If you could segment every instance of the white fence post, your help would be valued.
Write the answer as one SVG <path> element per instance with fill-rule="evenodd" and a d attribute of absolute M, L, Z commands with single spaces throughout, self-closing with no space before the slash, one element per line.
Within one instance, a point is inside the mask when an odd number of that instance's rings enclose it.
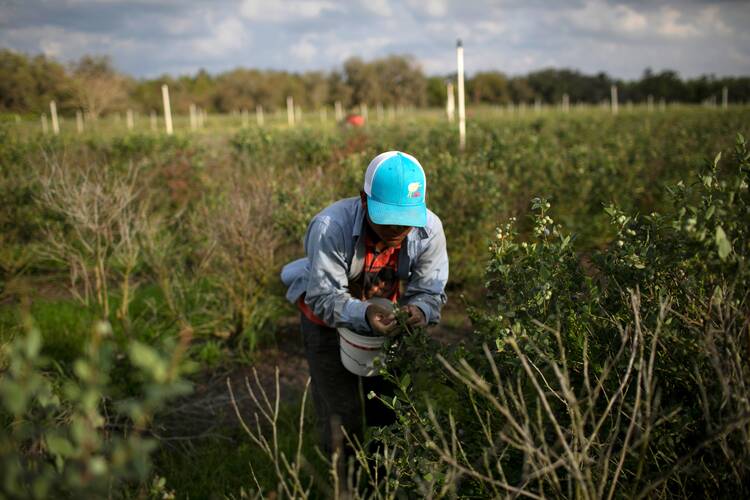
<path fill-rule="evenodd" d="M 339 122 L 344 119 L 343 118 L 343 110 L 341 101 L 335 101 L 335 117 L 337 122 Z"/>
<path fill-rule="evenodd" d="M 59 125 L 57 111 L 56 104 L 53 99 L 50 103 L 50 109 L 52 120 L 52 130 L 55 135 L 59 135 L 60 130 Z"/>
<path fill-rule="evenodd" d="M 459 39 L 456 46 L 457 54 L 457 66 L 458 88 L 458 103 L 459 125 L 459 145 L 462 150 L 465 148 L 466 135 L 465 112 L 464 89 L 464 59 L 463 48 L 461 40 Z"/>
<path fill-rule="evenodd" d="M 163 107 L 165 122 L 166 133 L 169 135 L 173 135 L 173 129 L 171 109 L 169 94 L 168 86 L 164 83 L 161 88 L 162 90 L 163 103 Z"/>
<path fill-rule="evenodd" d="M 84 132 L 84 129 L 83 114 L 81 110 L 76 110 L 76 122 L 77 132 L 80 134 Z"/>
<path fill-rule="evenodd" d="M 256 121 L 258 126 L 263 126 L 264 124 L 264 113 L 263 106 L 261 105 L 257 105 L 256 108 Z"/>
<path fill-rule="evenodd" d="M 189 107 L 190 126 L 191 130 L 191 131 L 195 131 L 197 128 L 197 119 L 196 108 L 195 104 L 191 103 Z"/>
<path fill-rule="evenodd" d="M 722 90 L 722 108 L 727 110 L 728 106 L 728 87 L 724 86 Z"/>
<path fill-rule="evenodd" d="M 287 116 L 288 124 L 290 127 L 294 126 L 295 118 L 293 97 L 288 95 L 287 100 Z"/>
<path fill-rule="evenodd" d="M 127 126 L 128 130 L 133 130 L 134 126 L 134 115 L 132 110 L 128 109 L 126 114 Z"/>
<path fill-rule="evenodd" d="M 619 105 L 618 100 L 618 90 L 616 85 L 612 85 L 611 88 L 611 110 L 613 114 L 617 114 L 618 112 Z"/>

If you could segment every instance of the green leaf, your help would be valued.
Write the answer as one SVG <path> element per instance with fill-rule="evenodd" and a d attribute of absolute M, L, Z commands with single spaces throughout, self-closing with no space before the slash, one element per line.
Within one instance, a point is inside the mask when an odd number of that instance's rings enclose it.
<path fill-rule="evenodd" d="M 0 388 L 0 400 L 11 414 L 15 416 L 19 416 L 25 412 L 28 402 L 27 392 L 18 384 L 12 381 L 6 381 Z"/>
<path fill-rule="evenodd" d="M 28 358 L 33 359 L 37 357 L 41 348 L 42 340 L 39 330 L 35 328 L 31 328 L 26 335 L 26 354 Z"/>
<path fill-rule="evenodd" d="M 717 167 L 719 162 L 720 162 L 722 155 L 722 154 L 720 151 L 715 157 L 713 163 L 714 167 Z"/>
<path fill-rule="evenodd" d="M 715 238 L 718 249 L 719 256 L 723 261 L 732 251 L 732 246 L 726 235 L 726 234 L 721 226 L 717 226 L 716 231 Z"/>
<path fill-rule="evenodd" d="M 147 345 L 138 341 L 134 341 L 130 346 L 129 353 L 131 362 L 138 367 L 150 370 L 162 360 L 154 349 Z"/>
<path fill-rule="evenodd" d="M 48 435 L 46 438 L 47 446 L 51 454 L 56 455 L 64 457 L 69 457 L 73 455 L 75 450 L 70 442 L 66 438 L 59 436 L 52 435 Z"/>
<path fill-rule="evenodd" d="M 404 393 L 409 386 L 411 382 L 411 378 L 409 374 L 408 373 L 401 379 L 400 383 L 400 387 Z"/>
<path fill-rule="evenodd" d="M 563 238 L 562 243 L 560 249 L 561 251 L 565 249 L 568 245 L 570 241 L 571 238 L 570 235 L 568 235 Z"/>

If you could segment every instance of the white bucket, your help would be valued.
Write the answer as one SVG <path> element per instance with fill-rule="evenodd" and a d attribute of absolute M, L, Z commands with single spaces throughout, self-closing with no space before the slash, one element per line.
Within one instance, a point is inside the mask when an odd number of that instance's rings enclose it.
<path fill-rule="evenodd" d="M 382 348 L 385 341 L 386 337 L 382 336 L 367 336 L 358 334 L 346 328 L 338 328 L 341 358 L 342 363 L 347 370 L 357 375 L 367 377 L 377 375 L 379 369 L 375 365 L 375 360 L 382 355 Z M 394 305 L 386 299 L 380 298 L 372 298 L 368 302 L 384 306 L 389 308 Z"/>

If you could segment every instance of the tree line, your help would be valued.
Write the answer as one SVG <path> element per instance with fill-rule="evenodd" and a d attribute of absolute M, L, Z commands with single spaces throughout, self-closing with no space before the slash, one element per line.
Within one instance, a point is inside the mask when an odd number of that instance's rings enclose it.
<path fill-rule="evenodd" d="M 32 56 L 6 49 L 0 49 L 0 113 L 39 113 L 48 110 L 49 100 L 54 100 L 62 113 L 82 109 L 94 116 L 131 109 L 143 112 L 161 109 L 161 84 L 169 84 L 173 110 L 185 113 L 192 103 L 210 112 L 226 113 L 245 109 L 253 110 L 259 105 L 270 111 L 285 107 L 287 96 L 293 96 L 295 103 L 305 109 L 314 109 L 340 102 L 346 109 L 362 104 L 390 107 L 397 106 L 436 107 L 445 106 L 447 80 L 455 80 L 455 75 L 429 76 L 424 73 L 415 59 L 405 55 L 393 55 L 368 61 L 355 57 L 348 59 L 342 67 L 329 71 L 294 72 L 240 68 L 214 75 L 202 70 L 190 75 L 137 79 L 117 71 L 107 56 L 85 56 L 67 65 L 43 55 Z M 616 79 L 602 72 L 590 75 L 574 70 L 549 68 L 518 76 L 510 76 L 498 71 L 477 72 L 466 80 L 466 96 L 469 104 L 506 105 L 512 103 L 559 103 L 565 94 L 570 102 L 597 103 L 609 99 L 611 85 L 617 85 L 620 102 L 644 102 L 649 98 L 671 102 L 699 103 L 709 101 L 721 101 L 723 87 L 727 88 L 730 101 L 746 103 L 750 98 L 750 76 L 716 78 L 713 74 L 683 80 L 676 71 L 668 70 L 657 72 L 646 69 L 640 79 L 628 81 Z"/>

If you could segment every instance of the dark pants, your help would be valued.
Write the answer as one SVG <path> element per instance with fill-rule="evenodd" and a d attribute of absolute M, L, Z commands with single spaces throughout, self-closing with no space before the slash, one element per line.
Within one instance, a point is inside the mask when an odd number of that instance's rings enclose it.
<path fill-rule="evenodd" d="M 318 427 L 324 451 L 329 455 L 335 450 L 343 451 L 344 457 L 351 456 L 351 451 L 339 428 L 344 428 L 351 439 L 357 438 L 362 443 L 365 426 L 384 426 L 395 422 L 395 413 L 376 399 L 368 399 L 367 394 L 372 391 L 379 395 L 393 397 L 394 387 L 381 376 L 369 377 L 360 377 L 348 371 L 341 363 L 338 333 L 335 329 L 317 325 L 301 314 L 301 330 L 307 360 L 311 376 L 312 395 L 318 422 Z"/>

